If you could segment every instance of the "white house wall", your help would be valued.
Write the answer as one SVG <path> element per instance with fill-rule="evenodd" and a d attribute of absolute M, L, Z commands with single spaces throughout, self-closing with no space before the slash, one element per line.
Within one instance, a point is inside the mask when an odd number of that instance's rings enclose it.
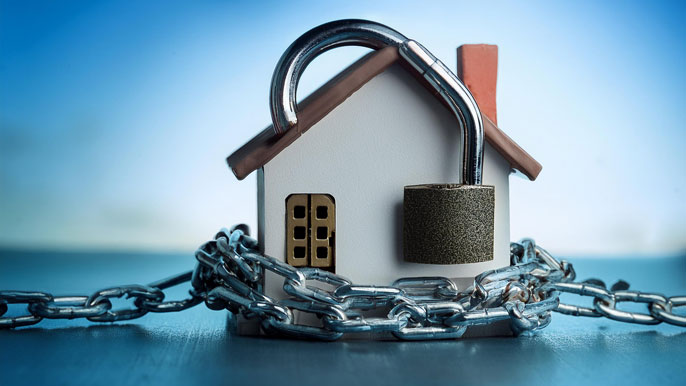
<path fill-rule="evenodd" d="M 495 259 L 489 262 L 459 265 L 429 265 L 404 262 L 402 254 L 402 206 L 404 185 L 429 183 L 452 183 L 460 181 L 462 155 L 460 131 L 454 117 L 402 68 L 395 66 L 374 78 L 268 163 L 258 175 L 259 211 L 263 217 L 259 222 L 258 237 L 267 254 L 285 260 L 285 198 L 292 193 L 329 193 L 336 199 L 336 273 L 346 276 L 356 283 L 387 285 L 399 277 L 414 276 L 442 276 L 464 279 L 457 282 L 463 288 L 476 274 L 509 264 L 509 164 L 487 144 L 485 148 L 483 183 L 496 186 Z M 271 284 L 268 276 L 267 293 L 281 286 L 282 280 Z"/>

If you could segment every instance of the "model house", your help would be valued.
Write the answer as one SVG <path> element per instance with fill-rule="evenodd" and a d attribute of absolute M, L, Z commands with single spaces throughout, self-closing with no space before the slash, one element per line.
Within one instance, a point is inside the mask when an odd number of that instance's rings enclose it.
<path fill-rule="evenodd" d="M 430 183 L 453 183 L 460 180 L 462 154 L 461 136 L 453 115 L 422 78 L 415 75 L 399 57 L 398 48 L 390 47 L 371 53 L 344 70 L 300 103 L 298 130 L 290 130 L 278 137 L 269 126 L 230 156 L 227 161 L 238 180 L 257 172 L 258 210 L 258 240 L 263 252 L 298 267 L 318 267 L 345 276 L 359 284 L 387 285 L 402 276 L 442 276 L 454 279 L 461 289 L 469 285 L 474 276 L 486 270 L 509 265 L 509 176 L 515 170 L 534 181 L 542 166 L 497 127 L 495 96 L 497 68 L 497 45 L 463 45 L 458 50 L 458 75 L 473 94 L 482 112 L 486 142 L 483 165 L 483 185 L 495 185 L 495 231 L 493 260 L 479 263 L 446 265 L 410 263 L 403 258 L 403 186 Z M 267 275 L 266 292 L 273 296 L 283 284 L 281 280 L 271 284 Z"/>

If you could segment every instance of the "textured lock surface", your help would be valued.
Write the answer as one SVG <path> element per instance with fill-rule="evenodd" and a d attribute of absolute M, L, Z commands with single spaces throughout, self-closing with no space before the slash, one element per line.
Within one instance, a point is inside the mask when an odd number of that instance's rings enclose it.
<path fill-rule="evenodd" d="M 403 249 L 405 261 L 429 264 L 459 264 L 485 262 L 493 259 L 495 191 L 494 186 L 476 185 L 434 184 L 406 186 L 404 190 L 403 219 Z"/>

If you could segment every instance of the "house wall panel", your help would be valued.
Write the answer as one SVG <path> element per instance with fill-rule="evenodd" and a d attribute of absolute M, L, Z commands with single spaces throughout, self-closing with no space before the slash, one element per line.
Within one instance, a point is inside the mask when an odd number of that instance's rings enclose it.
<path fill-rule="evenodd" d="M 462 155 L 461 135 L 455 118 L 403 69 L 395 65 L 370 81 L 269 162 L 258 175 L 260 209 L 264 218 L 258 222 L 261 228 L 257 233 L 267 255 L 285 259 L 285 198 L 294 193 L 328 193 L 335 198 L 337 219 L 336 230 L 336 272 L 352 279 L 355 283 L 387 285 L 401 276 L 444 276 L 456 279 L 461 289 L 468 285 L 474 276 L 486 270 L 509 265 L 509 164 L 487 143 L 484 158 L 484 184 L 496 186 L 496 215 L 495 256 L 491 262 L 459 265 L 430 265 L 404 262 L 402 255 L 402 203 L 404 186 L 428 183 L 453 183 L 460 180 Z M 278 298 L 282 282 L 267 276 L 267 293 Z"/>

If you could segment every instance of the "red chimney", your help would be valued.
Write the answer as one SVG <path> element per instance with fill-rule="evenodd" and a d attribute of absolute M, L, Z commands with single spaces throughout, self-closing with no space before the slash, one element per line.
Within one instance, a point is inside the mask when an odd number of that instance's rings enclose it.
<path fill-rule="evenodd" d="M 487 116 L 497 125 L 496 94 L 498 49 L 497 45 L 479 44 L 466 44 L 457 48 L 457 74 L 473 95 L 482 113 Z"/>

